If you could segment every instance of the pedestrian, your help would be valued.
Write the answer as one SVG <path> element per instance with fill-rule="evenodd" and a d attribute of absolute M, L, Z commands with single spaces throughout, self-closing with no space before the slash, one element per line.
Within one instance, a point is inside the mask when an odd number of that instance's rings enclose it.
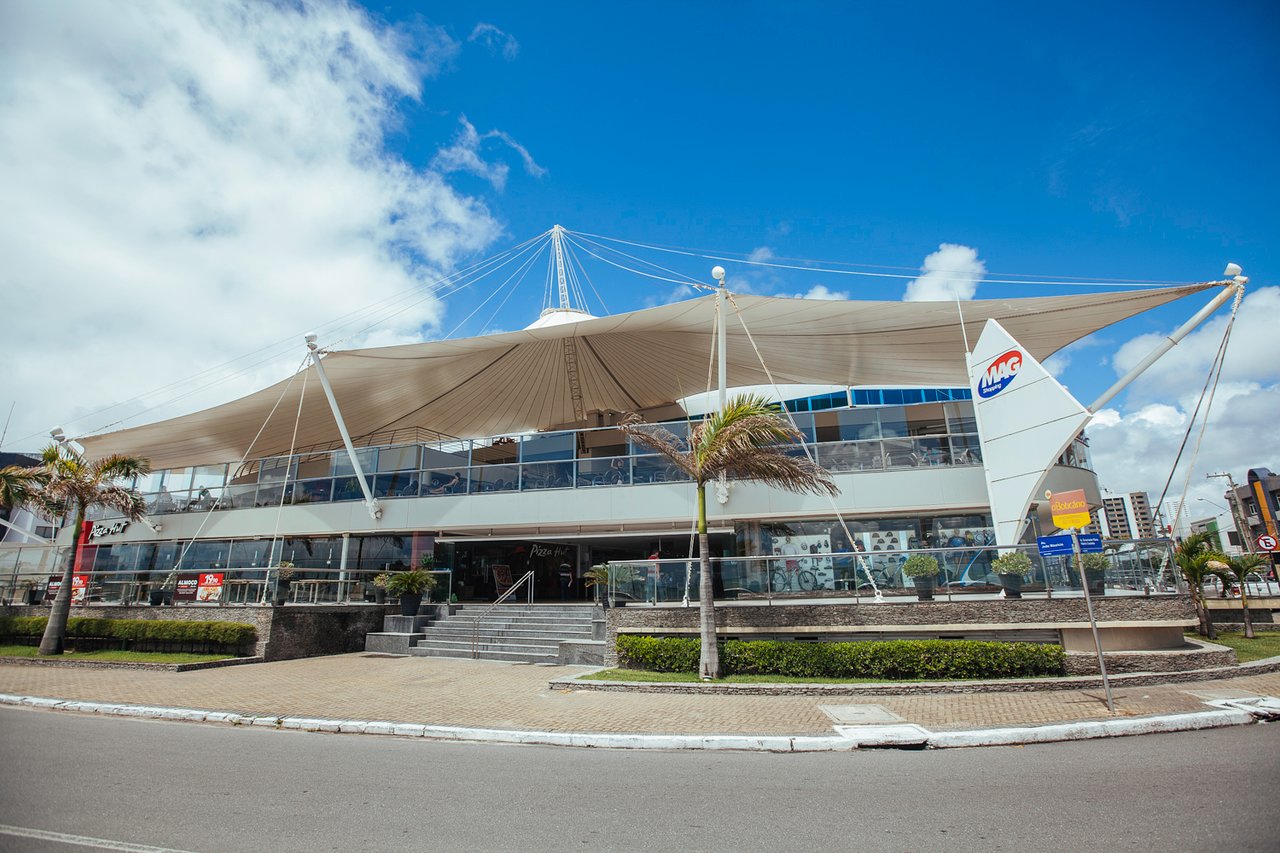
<path fill-rule="evenodd" d="M 559 567 L 559 576 L 560 600 L 565 601 L 570 600 L 572 588 L 575 578 L 572 567 L 567 563 L 561 563 Z"/>

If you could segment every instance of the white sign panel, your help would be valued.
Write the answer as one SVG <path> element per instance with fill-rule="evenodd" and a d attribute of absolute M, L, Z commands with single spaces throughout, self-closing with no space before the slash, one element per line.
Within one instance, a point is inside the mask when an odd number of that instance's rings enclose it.
<path fill-rule="evenodd" d="M 984 467 L 998 546 L 1014 545 L 1020 537 L 1030 505 L 1039 493 L 1047 472 L 1091 417 L 1091 413 L 1045 370 L 996 320 L 988 320 L 969 360 L 970 381 L 979 433 L 982 441 Z"/>

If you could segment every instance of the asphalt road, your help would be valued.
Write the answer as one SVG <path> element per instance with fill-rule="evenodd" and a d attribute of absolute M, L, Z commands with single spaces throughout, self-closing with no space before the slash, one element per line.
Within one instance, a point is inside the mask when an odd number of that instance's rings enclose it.
<path fill-rule="evenodd" d="M 945 851 L 968 850 L 1276 850 L 1280 844 L 1280 725 L 1011 748 L 803 755 L 621 751 L 465 744 L 94 717 L 5 707 L 0 712 L 0 851 L 172 848 L 189 851 L 520 850 Z M 28 829 L 103 840 L 98 846 L 29 837 Z"/>

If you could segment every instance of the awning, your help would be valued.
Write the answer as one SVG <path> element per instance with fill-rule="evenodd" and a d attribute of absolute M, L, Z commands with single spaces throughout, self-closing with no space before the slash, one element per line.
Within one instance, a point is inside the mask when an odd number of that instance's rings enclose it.
<path fill-rule="evenodd" d="M 456 437 L 477 437 L 544 429 L 576 422 L 576 411 L 628 412 L 665 405 L 706 389 L 714 316 L 714 295 L 625 314 L 474 338 L 328 353 L 323 362 L 350 432 L 355 439 L 414 427 Z M 734 295 L 734 300 L 776 382 L 967 387 L 964 341 L 956 302 L 829 301 Z M 81 439 L 91 454 L 126 453 L 148 457 L 155 469 L 239 460 L 262 429 L 250 456 L 256 458 L 303 447 L 335 444 L 340 437 L 312 365 L 295 440 L 294 423 L 304 382 L 299 374 L 281 399 L 287 380 L 221 406 L 160 422 Z M 1064 296 L 969 301 L 960 304 L 969 341 L 976 341 L 987 319 L 995 318 L 1039 360 L 1100 328 L 1215 285 L 1199 284 L 1170 288 Z M 734 386 L 766 384 L 769 380 L 731 307 L 727 335 L 728 382 Z"/>

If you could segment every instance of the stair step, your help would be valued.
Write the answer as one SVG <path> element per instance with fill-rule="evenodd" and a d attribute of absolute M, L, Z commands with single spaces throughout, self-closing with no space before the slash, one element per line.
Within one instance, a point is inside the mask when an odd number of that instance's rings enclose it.
<path fill-rule="evenodd" d="M 519 652 L 497 651 L 482 651 L 479 659 L 502 661 L 530 663 L 555 663 L 557 659 L 557 654 L 546 654 Z M 470 649 L 437 649 L 428 647 L 416 646 L 410 650 L 410 655 L 425 657 L 437 657 L 461 659 L 471 659 Z"/>

